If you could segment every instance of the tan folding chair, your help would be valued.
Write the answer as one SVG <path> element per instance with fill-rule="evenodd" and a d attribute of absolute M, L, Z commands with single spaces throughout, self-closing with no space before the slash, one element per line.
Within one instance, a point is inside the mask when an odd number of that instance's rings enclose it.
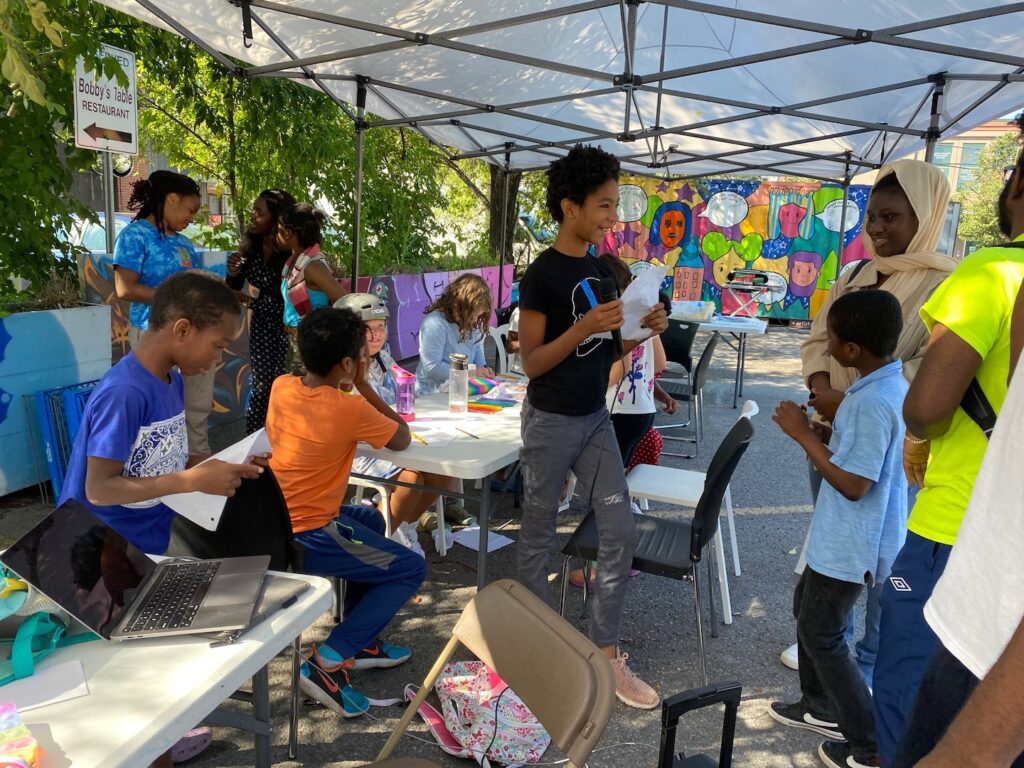
<path fill-rule="evenodd" d="M 569 768 L 583 766 L 602 735 L 614 706 L 615 686 L 611 663 L 598 648 L 522 585 L 512 580 L 501 580 L 491 584 L 478 593 L 464 610 L 453 631 L 452 635 L 382 750 L 373 766 L 430 766 L 430 761 L 403 759 L 387 760 L 460 642 L 501 677 L 529 708 L 552 737 L 552 742 L 569 758 Z"/>

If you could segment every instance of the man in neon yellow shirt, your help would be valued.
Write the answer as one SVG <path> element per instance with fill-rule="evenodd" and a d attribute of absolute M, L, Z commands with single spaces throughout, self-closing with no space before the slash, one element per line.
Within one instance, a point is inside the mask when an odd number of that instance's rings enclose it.
<path fill-rule="evenodd" d="M 976 422 L 959 406 L 972 380 L 976 378 L 997 415 L 1006 396 L 1010 353 L 1010 322 L 1015 299 L 1024 279 L 1024 247 L 985 248 L 965 258 L 922 307 L 921 315 L 931 334 L 928 350 L 903 404 L 907 431 L 905 455 L 927 450 L 926 441 L 932 441 L 924 481 L 908 522 L 908 535 L 883 592 L 880 642 L 874 680 L 874 697 L 881 765 L 890 767 L 922 677 L 939 641 L 924 619 L 923 608 L 943 571 L 958 531 L 989 440 Z M 999 226 L 1013 241 L 1024 241 L 1024 154 L 999 200 Z"/>

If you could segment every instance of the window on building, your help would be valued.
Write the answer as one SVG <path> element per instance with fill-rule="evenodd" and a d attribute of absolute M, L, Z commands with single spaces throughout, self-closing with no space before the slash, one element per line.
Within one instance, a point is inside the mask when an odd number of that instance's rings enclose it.
<path fill-rule="evenodd" d="M 975 177 L 978 167 L 978 160 L 980 153 L 985 146 L 985 143 L 965 143 L 962 145 L 960 166 L 957 181 L 957 191 L 961 190 L 965 185 L 970 183 Z"/>
<path fill-rule="evenodd" d="M 948 179 L 950 179 L 953 144 L 947 143 L 939 143 L 935 146 L 932 163 L 941 169 Z"/>

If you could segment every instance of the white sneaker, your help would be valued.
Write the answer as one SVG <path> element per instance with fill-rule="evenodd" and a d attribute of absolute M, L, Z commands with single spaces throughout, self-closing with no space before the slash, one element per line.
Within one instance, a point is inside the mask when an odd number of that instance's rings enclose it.
<path fill-rule="evenodd" d="M 633 514 L 642 516 L 643 512 L 639 506 L 636 501 L 631 501 L 631 507 Z"/>
<path fill-rule="evenodd" d="M 411 550 L 425 559 L 425 553 L 420 544 L 415 528 L 411 526 L 408 522 L 403 522 L 400 526 L 392 531 L 391 539 Z"/>
<path fill-rule="evenodd" d="M 783 665 L 793 670 L 799 670 L 798 644 L 793 644 L 782 652 L 780 656 L 780 660 Z"/>

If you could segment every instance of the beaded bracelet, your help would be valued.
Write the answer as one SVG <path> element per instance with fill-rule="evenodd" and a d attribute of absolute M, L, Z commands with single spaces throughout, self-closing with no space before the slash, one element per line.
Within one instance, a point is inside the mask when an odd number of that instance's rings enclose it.
<path fill-rule="evenodd" d="M 904 439 L 908 443 L 912 445 L 922 445 L 930 441 L 926 439 L 918 439 L 912 438 L 908 435 L 905 435 Z"/>

